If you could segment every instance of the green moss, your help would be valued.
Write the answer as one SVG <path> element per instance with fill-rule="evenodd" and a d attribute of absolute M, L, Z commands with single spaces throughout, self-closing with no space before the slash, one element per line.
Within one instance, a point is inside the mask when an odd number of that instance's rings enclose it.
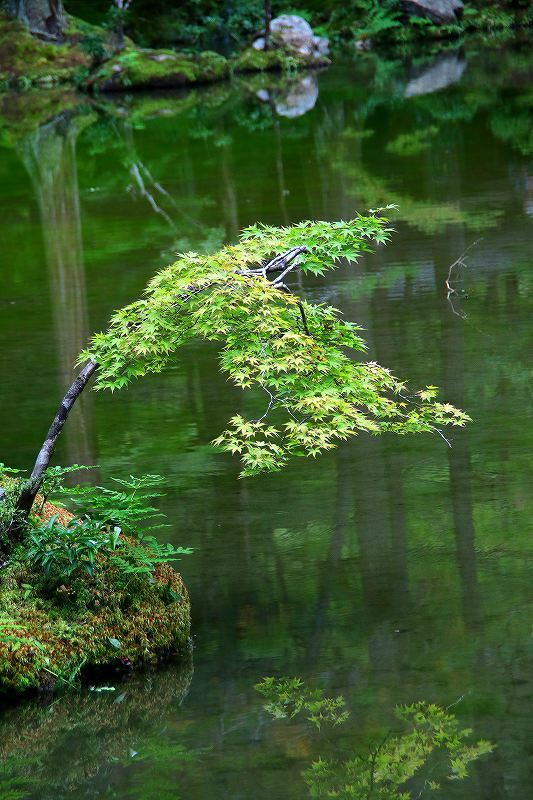
<path fill-rule="evenodd" d="M 28 565 L 15 560 L 1 573 L 0 602 L 2 625 L 0 632 L 0 691 L 19 693 L 71 681 L 81 670 L 124 663 L 134 665 L 156 661 L 159 657 L 186 646 L 190 633 L 190 605 L 187 592 L 180 575 L 167 564 L 160 564 L 151 579 L 143 575 L 132 576 L 127 588 L 117 588 L 117 568 L 108 562 L 89 580 L 78 586 L 62 586 L 52 595 L 45 593 L 40 583 L 42 576 L 32 572 Z"/>
<path fill-rule="evenodd" d="M 98 63 L 113 56 L 114 52 L 110 40 L 109 31 L 101 27 L 89 23 L 84 20 L 69 15 L 67 18 L 67 24 L 64 33 L 70 45 L 77 47 L 83 52 L 89 56 L 94 63 Z M 130 40 L 126 38 L 126 42 L 129 44 Z"/>
<path fill-rule="evenodd" d="M 234 61 L 233 66 L 235 72 L 258 72 L 274 70 L 289 71 L 306 67 L 307 63 L 304 59 L 300 59 L 287 55 L 282 49 L 274 49 L 266 51 L 258 50 L 250 47 L 238 55 Z"/>
<path fill-rule="evenodd" d="M 330 64 L 327 58 L 295 56 L 280 48 L 264 51 L 248 48 L 230 63 L 223 55 L 208 51 L 192 55 L 165 49 L 154 50 L 138 48 L 127 38 L 125 50 L 117 54 L 113 52 L 108 31 L 73 17 L 69 17 L 63 45 L 46 43 L 33 36 L 19 23 L 0 14 L 0 89 L 28 89 L 36 86 L 50 88 L 63 84 L 104 91 L 135 89 L 172 88 L 227 79 L 232 69 L 237 72 L 288 71 Z"/>
<path fill-rule="evenodd" d="M 230 74 L 227 60 L 222 56 L 208 51 L 195 56 L 175 52 L 171 50 L 140 50 L 130 46 L 101 67 L 90 82 L 91 87 L 105 91 L 133 88 L 140 89 L 177 87 L 197 83 L 224 79 Z"/>
<path fill-rule="evenodd" d="M 44 42 L 30 34 L 23 25 L 0 14 L 0 89 L 17 88 L 28 88 L 32 86 L 40 86 L 51 87 L 59 84 L 76 82 L 81 74 L 89 69 L 91 62 L 91 56 L 69 42 L 59 45 Z"/>

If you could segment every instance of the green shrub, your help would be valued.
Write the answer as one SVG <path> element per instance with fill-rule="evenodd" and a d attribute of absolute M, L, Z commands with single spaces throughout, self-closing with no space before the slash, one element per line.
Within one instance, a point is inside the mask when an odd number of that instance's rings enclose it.
<path fill-rule="evenodd" d="M 54 586 L 84 574 L 92 577 L 98 566 L 97 559 L 99 555 L 104 558 L 108 557 L 117 549 L 120 533 L 118 527 L 109 532 L 102 528 L 102 523 L 89 517 L 73 519 L 65 526 L 58 522 L 58 516 L 54 515 L 44 524 L 36 526 L 28 533 L 22 557 L 38 569 L 42 569 L 47 582 Z"/>
<path fill-rule="evenodd" d="M 138 478 L 114 479 L 123 489 L 108 489 L 104 487 L 80 486 L 68 489 L 61 485 L 61 477 L 80 468 L 75 464 L 72 468 L 53 467 L 47 470 L 44 486 L 46 491 L 69 496 L 82 512 L 65 524 L 61 523 L 56 513 L 47 522 L 33 523 L 23 544 L 22 559 L 44 574 L 44 587 L 52 591 L 65 582 L 74 585 L 73 594 L 85 593 L 82 578 L 93 578 L 98 570 L 116 568 L 117 585 L 124 587 L 132 576 L 151 576 L 158 565 L 178 560 L 181 555 L 191 553 L 190 549 L 160 543 L 152 536 L 146 536 L 146 530 L 156 527 L 145 525 L 149 521 L 162 516 L 150 502 L 162 493 L 153 490 L 164 482 L 160 475 L 144 475 Z M 138 527 L 144 523 L 144 530 Z"/>

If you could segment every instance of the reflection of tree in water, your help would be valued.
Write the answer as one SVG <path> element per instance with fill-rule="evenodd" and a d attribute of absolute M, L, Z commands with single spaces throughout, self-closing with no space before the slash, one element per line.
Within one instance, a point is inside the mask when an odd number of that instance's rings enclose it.
<path fill-rule="evenodd" d="M 396 725 L 374 742 L 368 742 L 366 750 L 360 746 L 345 759 L 340 756 L 337 748 L 334 756 L 320 756 L 304 771 L 304 778 L 312 797 L 337 798 L 341 800 L 407 800 L 432 794 L 442 788 L 446 782 L 468 777 L 469 764 L 493 749 L 491 744 L 483 740 L 474 743 L 470 741 L 471 729 L 462 729 L 453 713 L 436 705 L 422 702 L 395 708 Z M 342 697 L 332 698 L 325 696 L 322 689 L 308 689 L 300 679 L 285 678 L 264 678 L 256 687 L 266 700 L 265 709 L 277 720 L 304 717 L 321 731 L 325 727 L 342 725 L 350 715 Z M 350 749 L 350 744 L 343 741 L 342 750 Z"/>
<path fill-rule="evenodd" d="M 334 745 L 326 730 L 343 726 L 349 716 L 343 697 L 330 698 L 320 689 L 309 689 L 298 678 L 265 678 L 255 687 L 262 693 L 267 714 L 257 708 L 257 697 L 244 715 L 237 707 L 228 706 L 216 726 L 205 727 L 201 716 L 183 723 L 180 707 L 189 691 L 193 664 L 184 662 L 155 674 L 136 675 L 128 681 L 95 691 L 72 692 L 64 696 L 5 712 L 0 721 L 0 792 L 2 797 L 53 800 L 75 796 L 147 798 L 213 797 L 218 785 L 230 790 L 244 760 L 248 772 L 268 782 L 270 769 L 290 779 L 293 792 L 306 781 L 312 797 L 334 796 L 348 800 L 404 800 L 450 779 L 466 778 L 471 763 L 493 748 L 486 741 L 473 742 L 452 713 L 423 702 L 396 709 L 397 722 L 387 731 L 354 738 L 345 735 Z M 300 753 L 297 774 L 287 762 L 280 762 L 279 747 L 300 742 L 304 718 L 319 731 L 306 736 L 306 750 Z M 229 745 L 226 739 L 240 730 L 240 748 Z M 288 797 L 289 783 L 279 783 L 277 797 Z M 269 796 L 261 782 L 253 796 Z"/>
<path fill-rule="evenodd" d="M 32 181 L 40 212 L 50 286 L 51 309 L 53 314 L 62 389 L 71 383 L 73 366 L 88 337 L 87 307 L 76 156 L 76 140 L 80 131 L 94 120 L 94 116 L 67 111 L 40 125 L 20 141 L 18 150 Z M 91 422 L 90 399 L 86 396 L 74 410 L 66 435 L 66 445 L 69 463 L 94 464 Z"/>

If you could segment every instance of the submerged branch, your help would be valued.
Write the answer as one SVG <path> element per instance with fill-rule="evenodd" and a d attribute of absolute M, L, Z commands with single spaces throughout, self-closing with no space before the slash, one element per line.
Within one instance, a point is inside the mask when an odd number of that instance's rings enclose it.
<path fill-rule="evenodd" d="M 170 226 L 175 230 L 175 226 L 171 218 L 164 209 L 161 208 L 157 203 L 152 193 L 147 189 L 140 170 L 139 165 L 135 162 L 133 162 L 130 168 L 130 173 L 134 179 L 138 187 L 141 196 L 145 197 L 154 211 L 163 217 Z"/>
<path fill-rule="evenodd" d="M 483 239 L 480 238 L 469 245 L 459 257 L 450 265 L 445 283 L 447 294 L 446 298 L 450 305 L 452 312 L 462 319 L 466 319 L 466 314 L 460 310 L 456 309 L 453 302 L 453 296 L 459 296 L 459 293 L 456 288 L 456 287 L 451 284 L 453 270 L 459 267 L 467 268 L 467 264 L 464 258 L 469 251 Z"/>

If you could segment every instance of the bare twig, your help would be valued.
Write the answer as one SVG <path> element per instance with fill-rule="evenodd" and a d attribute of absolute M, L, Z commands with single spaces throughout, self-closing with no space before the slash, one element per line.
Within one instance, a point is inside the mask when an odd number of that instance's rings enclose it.
<path fill-rule="evenodd" d="M 276 400 L 274 396 L 264 384 L 260 383 L 261 388 L 269 395 L 269 400 L 267 408 L 263 415 L 258 419 L 257 418 L 256 422 L 262 422 L 268 415 L 272 407 Z"/>
<path fill-rule="evenodd" d="M 448 710 L 459 704 L 466 696 L 469 693 L 467 692 L 462 695 L 455 701 L 446 707 L 445 710 Z"/>
<path fill-rule="evenodd" d="M 453 313 L 463 319 L 466 319 L 467 315 L 463 312 L 455 308 L 453 301 L 453 296 L 459 296 L 457 289 L 451 283 L 453 270 L 458 267 L 466 268 L 467 264 L 464 259 L 469 250 L 482 241 L 482 237 L 469 245 L 459 257 L 450 265 L 445 283 L 447 294 L 447 300 L 449 303 Z"/>
<path fill-rule="evenodd" d="M 443 440 L 445 441 L 449 448 L 452 448 L 452 444 L 450 442 L 443 433 L 442 430 L 434 426 L 430 426 L 430 428 L 440 435 Z"/>

